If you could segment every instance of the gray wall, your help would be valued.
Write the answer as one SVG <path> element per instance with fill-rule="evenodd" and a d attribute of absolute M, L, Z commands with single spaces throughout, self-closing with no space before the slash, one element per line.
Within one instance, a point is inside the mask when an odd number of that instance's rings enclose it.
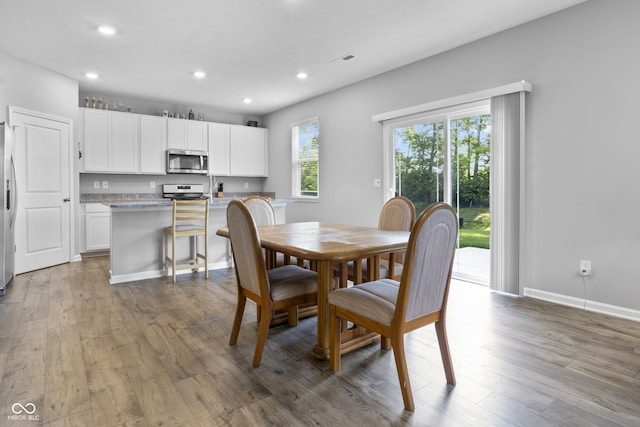
<path fill-rule="evenodd" d="M 78 82 L 69 78 L 15 58 L 0 52 L 0 121 L 7 121 L 7 105 L 11 105 L 48 114 L 71 119 L 75 122 L 77 118 L 78 110 L 77 111 Z"/>
<path fill-rule="evenodd" d="M 637 53 L 640 37 L 636 20 L 640 13 L 640 2 L 632 0 L 592 0 L 575 7 L 271 114 L 262 119 L 269 131 L 271 173 L 264 190 L 290 195 L 290 124 L 313 116 L 319 116 L 321 129 L 321 199 L 319 203 L 296 203 L 287 209 L 287 221 L 319 220 L 375 225 L 382 202 L 382 190 L 373 187 L 373 179 L 382 176 L 382 126 L 371 121 L 372 115 L 523 80 L 533 83 L 534 89 L 527 99 L 525 282 L 522 286 L 576 298 L 586 298 L 605 304 L 640 310 L 640 288 L 634 267 L 640 258 L 640 222 L 634 216 L 640 209 L 640 198 L 636 197 L 640 143 L 637 131 L 640 65 Z M 583 282 L 578 272 L 579 259 L 592 260 L 594 274 Z"/>

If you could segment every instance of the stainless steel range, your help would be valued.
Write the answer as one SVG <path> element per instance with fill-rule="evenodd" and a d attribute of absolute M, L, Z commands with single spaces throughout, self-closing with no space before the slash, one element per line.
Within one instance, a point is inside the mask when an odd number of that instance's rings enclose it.
<path fill-rule="evenodd" d="M 163 198 L 166 198 L 178 200 L 191 200 L 206 199 L 207 197 L 204 191 L 204 184 L 163 184 Z"/>

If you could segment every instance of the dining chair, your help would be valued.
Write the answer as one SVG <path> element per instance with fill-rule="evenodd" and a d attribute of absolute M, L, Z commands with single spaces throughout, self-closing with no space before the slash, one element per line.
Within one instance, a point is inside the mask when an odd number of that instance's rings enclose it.
<path fill-rule="evenodd" d="M 407 197 L 397 196 L 387 201 L 384 205 L 379 215 L 378 228 L 382 230 L 399 231 L 411 231 L 415 220 L 415 208 L 413 203 Z M 396 280 L 400 280 L 402 272 L 405 254 L 404 252 L 390 254 L 384 254 L 380 256 L 379 273 L 379 278 L 390 278 Z M 354 262 L 349 262 L 347 266 L 348 270 L 348 279 L 358 284 L 369 277 L 369 261 L 365 259 Z"/>
<path fill-rule="evenodd" d="M 269 199 L 258 195 L 254 195 L 243 198 L 243 202 L 251 214 L 257 226 L 274 225 L 276 224 L 274 209 Z M 302 267 L 309 268 L 310 266 L 308 262 L 304 262 L 301 258 L 299 263 L 298 259 L 282 253 L 271 253 L 272 257 L 267 263 L 267 269 L 270 265 L 276 267 L 290 264 L 294 264 Z M 299 318 L 312 316 L 317 314 L 317 309 L 314 304 L 299 307 Z M 272 325 L 281 324 L 285 319 L 281 310 L 272 320 Z M 294 326 L 297 320 L 292 319 L 291 315 L 287 314 L 287 320 L 290 326 Z M 260 317 L 260 309 L 257 309 L 257 316 Z"/>
<path fill-rule="evenodd" d="M 267 198 L 260 196 L 249 196 L 243 199 L 244 204 L 246 205 L 254 220 L 257 226 L 269 225 L 273 225 L 276 223 L 275 218 L 275 213 L 273 207 Z"/>
<path fill-rule="evenodd" d="M 204 268 L 205 275 L 205 279 L 208 279 L 208 248 L 209 198 L 200 200 L 173 200 L 172 213 L 172 225 L 164 229 L 165 275 L 167 278 L 169 266 L 171 266 L 172 276 L 172 282 L 176 284 L 176 270 L 184 268 L 189 268 L 196 272 L 200 268 Z M 180 237 L 188 237 L 194 239 L 193 250 L 193 256 L 186 260 L 182 261 L 176 260 L 176 239 Z M 204 240 L 204 253 L 201 252 L 199 245 L 199 238 L 201 235 Z M 169 241 L 171 241 L 171 253 L 169 253 Z"/>
<path fill-rule="evenodd" d="M 285 309 L 289 311 L 289 319 L 297 319 L 297 307 L 302 304 L 317 303 L 317 273 L 295 265 L 287 265 L 267 270 L 255 222 L 246 205 L 238 200 L 232 200 L 227 207 L 227 219 L 237 281 L 238 299 L 229 344 L 236 345 L 247 299 L 254 301 L 260 310 L 259 329 L 254 353 L 253 367 L 259 366 L 272 317 L 277 310 Z"/>
<path fill-rule="evenodd" d="M 249 210 L 257 226 L 272 225 L 276 224 L 275 213 L 272 205 L 269 199 L 261 196 L 254 195 L 244 198 L 243 201 Z M 308 263 L 306 263 L 302 260 L 298 261 L 295 257 L 290 257 L 289 255 L 278 253 L 275 257 L 275 265 L 278 266 L 289 264 L 296 264 L 304 267 L 308 267 Z"/>
<path fill-rule="evenodd" d="M 340 371 L 341 359 L 340 336 L 346 321 L 381 334 L 381 349 L 393 349 L 399 381 L 405 408 L 413 412 L 415 407 L 408 374 L 404 345 L 404 334 L 434 322 L 447 382 L 455 386 L 455 379 L 446 332 L 446 309 L 458 230 L 458 221 L 455 211 L 446 203 L 436 203 L 427 207 L 418 218 L 411 232 L 407 249 L 404 268 L 400 282 L 389 279 L 383 279 L 333 291 L 328 296 L 330 315 L 330 369 L 335 372 Z"/>

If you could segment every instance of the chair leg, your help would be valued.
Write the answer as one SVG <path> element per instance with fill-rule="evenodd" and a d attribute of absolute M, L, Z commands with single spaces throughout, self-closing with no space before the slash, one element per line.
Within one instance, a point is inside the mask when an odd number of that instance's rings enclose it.
<path fill-rule="evenodd" d="M 446 331 L 446 325 L 444 319 L 443 319 L 435 323 L 435 328 L 439 344 L 441 356 L 445 372 L 446 379 L 449 384 L 454 385 L 456 384 L 456 381 L 450 353 Z"/>
<path fill-rule="evenodd" d="M 240 328 L 246 303 L 246 297 L 239 293 L 238 296 L 237 305 L 229 343 L 229 345 L 235 345 L 237 342 Z"/>
<path fill-rule="evenodd" d="M 391 339 L 393 350 L 400 386 L 405 407 L 406 410 L 412 411 L 415 409 L 406 361 L 404 346 L 404 337 L 402 334 L 392 335 Z"/>
<path fill-rule="evenodd" d="M 391 349 L 391 339 L 385 336 L 381 336 L 381 349 L 387 351 Z"/>
<path fill-rule="evenodd" d="M 259 326 L 259 330 L 254 353 L 253 363 L 253 367 L 258 367 L 260 364 L 262 355 L 268 334 L 272 316 L 271 310 L 267 310 L 263 309 L 261 318 Z"/>
<path fill-rule="evenodd" d="M 194 266 L 195 267 L 191 270 L 195 273 L 197 273 L 199 269 L 196 265 L 198 262 L 198 254 L 199 246 L 198 237 L 197 235 L 190 238 L 190 241 L 193 237 L 193 248 L 192 246 L 194 256 L 191 262 Z"/>
<path fill-rule="evenodd" d="M 164 261 L 165 277 L 168 277 L 168 264 L 167 260 L 168 254 L 168 234 L 166 231 L 164 234 Z"/>
<path fill-rule="evenodd" d="M 353 270 L 353 281 L 354 285 L 362 284 L 363 280 L 362 263 L 362 259 L 357 259 L 353 261 L 354 265 Z"/>
<path fill-rule="evenodd" d="M 340 262 L 338 265 L 338 287 L 341 288 L 346 288 L 348 285 L 348 263 L 346 262 Z"/>
<path fill-rule="evenodd" d="M 293 306 L 289 308 L 288 307 L 287 313 L 288 311 L 288 325 L 291 327 L 297 326 L 298 322 L 298 306 Z"/>
<path fill-rule="evenodd" d="M 341 367 L 341 360 L 340 356 L 341 348 L 341 333 L 343 320 L 336 315 L 336 308 L 334 305 L 330 305 L 330 325 L 329 340 L 330 352 L 329 356 L 330 368 L 333 372 L 339 371 Z"/>
<path fill-rule="evenodd" d="M 176 266 L 175 249 L 176 241 L 175 234 L 176 233 L 172 234 L 172 255 L 171 259 L 172 269 L 172 281 L 174 285 L 176 282 Z"/>
<path fill-rule="evenodd" d="M 204 237 L 205 243 L 204 251 L 205 271 L 205 279 L 208 279 L 209 275 L 208 250 L 209 244 L 208 240 L 208 236 L 206 233 Z"/>

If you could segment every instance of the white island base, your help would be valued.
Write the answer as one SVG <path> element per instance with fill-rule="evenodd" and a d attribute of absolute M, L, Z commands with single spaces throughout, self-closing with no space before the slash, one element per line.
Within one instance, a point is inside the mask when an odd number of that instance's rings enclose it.
<path fill-rule="evenodd" d="M 111 205 L 111 214 L 110 283 L 114 284 L 160 277 L 164 276 L 164 228 L 171 225 L 172 206 L 164 201 L 156 203 L 123 203 Z M 215 235 L 218 229 L 226 227 L 226 208 L 229 201 L 215 201 L 210 204 L 209 225 L 209 270 L 231 267 L 231 255 L 228 239 Z M 176 247 L 176 258 L 187 259 L 193 254 L 191 238 L 179 238 Z M 284 223 L 286 203 L 273 203 L 277 223 Z M 189 269 L 176 271 L 177 274 L 192 273 Z"/>

